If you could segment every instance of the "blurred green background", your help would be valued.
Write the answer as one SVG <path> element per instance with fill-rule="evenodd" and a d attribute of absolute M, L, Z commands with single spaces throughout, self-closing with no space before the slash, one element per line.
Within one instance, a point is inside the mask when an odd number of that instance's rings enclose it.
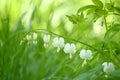
<path fill-rule="evenodd" d="M 87 44 L 93 45 L 98 48 L 102 45 L 103 40 L 105 31 L 105 28 L 100 26 L 98 22 L 96 27 L 94 27 L 92 18 L 92 15 L 88 16 L 88 21 L 84 21 L 80 24 L 74 24 L 67 19 L 66 15 L 71 15 L 76 14 L 77 10 L 84 5 L 93 4 L 91 0 L 0 0 L 0 80 L 74 80 L 82 80 L 84 79 L 79 79 L 80 77 L 85 78 L 84 80 L 100 80 L 104 80 L 103 74 L 101 78 L 100 73 L 101 68 L 100 65 L 104 60 L 109 61 L 111 61 L 111 59 L 105 57 L 100 55 L 96 55 L 94 59 L 90 61 L 90 65 L 83 67 L 85 68 L 81 67 L 81 65 L 83 61 L 79 56 L 79 50 L 83 48 L 91 49 L 93 48 L 90 48 L 85 45 L 69 40 L 68 38 L 79 40 L 86 43 Z M 62 49 L 58 54 L 55 49 L 52 45 L 52 39 L 48 48 L 46 49 L 44 48 L 43 44 L 43 36 L 47 33 L 41 32 L 37 32 L 38 36 L 38 44 L 36 45 L 31 44 L 29 46 L 25 40 L 24 44 L 20 45 L 21 40 L 27 35 L 25 34 L 30 34 L 36 30 L 40 31 L 38 30 L 43 29 L 56 33 L 64 37 L 68 37 L 65 40 L 65 42 L 75 43 L 78 49 L 76 53 L 71 60 L 70 58 L 69 60 L 69 56 L 65 54 Z M 120 1 L 116 0 L 116 4 L 117 6 Z M 119 61 L 115 60 L 114 60 L 115 64 L 120 62 Z M 115 38 L 118 42 L 119 43 L 118 39 L 120 39 L 119 36 L 117 39 Z M 93 77 L 90 79 L 88 78 L 91 76 Z M 54 35 L 53 34 L 52 38 L 56 36 Z M 102 0 L 104 2 L 108 0 Z M 95 68 L 90 71 L 91 68 Z M 120 67 L 118 64 L 117 68 Z M 120 21 L 120 18 L 117 19 Z M 120 43 L 118 46 L 120 47 Z M 117 57 L 120 58 L 120 56 Z M 81 73 L 87 73 L 83 74 Z"/>

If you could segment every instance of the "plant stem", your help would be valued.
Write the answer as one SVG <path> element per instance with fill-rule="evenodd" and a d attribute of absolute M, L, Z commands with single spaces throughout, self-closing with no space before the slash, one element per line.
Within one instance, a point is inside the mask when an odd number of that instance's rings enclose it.
<path fill-rule="evenodd" d="M 66 39 L 71 40 L 75 42 L 81 43 L 81 44 L 85 45 L 94 49 L 91 45 L 85 43 L 78 40 L 73 39 L 71 38 L 67 38 L 58 34 L 52 32 L 47 30 L 41 29 L 36 29 L 40 31 L 41 31 L 52 34 L 57 36 L 62 37 Z"/>
<path fill-rule="evenodd" d="M 104 22 L 106 30 L 107 32 L 108 28 L 106 18 L 104 15 Z"/>
<path fill-rule="evenodd" d="M 57 36 L 62 37 L 68 40 L 70 40 L 74 42 L 78 42 L 79 43 L 87 46 L 88 47 L 92 48 L 92 49 L 100 52 L 104 52 L 101 50 L 99 50 L 90 45 L 80 41 L 75 39 L 65 37 L 60 35 L 47 30 L 43 29 L 35 29 L 37 30 L 33 30 L 33 32 L 41 31 L 42 32 L 50 34 Z"/>
<path fill-rule="evenodd" d="M 115 61 L 113 58 L 114 57 L 111 44 L 109 42 L 108 45 L 110 53 L 110 57 L 112 57 L 110 59 L 115 63 L 116 63 L 117 66 L 119 66 Z M 106 16 L 104 16 L 104 22 L 106 30 L 107 33 L 108 28 L 106 18 Z M 105 38 L 105 37 L 104 36 L 104 38 Z M 109 41 L 109 40 L 108 39 L 108 41 Z M 104 44 L 103 45 L 104 47 Z"/>

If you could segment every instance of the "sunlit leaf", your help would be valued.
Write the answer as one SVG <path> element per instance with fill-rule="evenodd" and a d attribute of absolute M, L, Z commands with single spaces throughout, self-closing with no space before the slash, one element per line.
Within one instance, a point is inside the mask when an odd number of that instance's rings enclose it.
<path fill-rule="evenodd" d="M 115 11 L 114 10 L 114 6 L 110 3 L 107 3 L 105 4 L 108 11 L 109 10 L 111 12 Z"/>
<path fill-rule="evenodd" d="M 88 5 L 83 7 L 82 7 L 78 9 L 77 14 L 79 14 L 79 13 L 84 11 L 88 9 L 94 8 L 98 8 L 94 5 Z"/>
<path fill-rule="evenodd" d="M 92 1 L 95 5 L 101 7 L 99 8 L 103 8 L 103 3 L 99 0 L 92 0 Z"/>
<path fill-rule="evenodd" d="M 72 16 L 67 15 L 68 19 L 74 24 L 80 23 L 84 18 L 84 14 L 82 12 L 81 15 L 70 15 Z"/>
<path fill-rule="evenodd" d="M 77 18 L 79 18 L 75 15 L 68 16 L 67 14 L 68 19 L 72 22 L 74 23 L 72 24 L 77 24 Z"/>

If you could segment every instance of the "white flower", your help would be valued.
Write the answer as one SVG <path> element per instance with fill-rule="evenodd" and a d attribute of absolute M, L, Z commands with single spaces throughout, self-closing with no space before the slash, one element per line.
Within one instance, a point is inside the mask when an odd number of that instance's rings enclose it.
<path fill-rule="evenodd" d="M 63 49 L 64 45 L 64 38 L 60 37 L 60 38 L 57 37 L 53 39 L 53 46 L 56 47 L 57 47 L 57 52 L 59 52 L 62 47 Z"/>
<path fill-rule="evenodd" d="M 37 44 L 37 34 L 35 33 L 32 34 L 34 35 L 26 35 L 26 39 L 28 42 L 29 45 L 31 41 L 32 42 L 34 43 L 32 44 Z M 24 39 L 23 41 L 20 42 L 23 43 Z"/>
<path fill-rule="evenodd" d="M 30 35 L 26 35 L 26 39 L 28 42 L 29 45 L 32 39 L 32 36 Z"/>
<path fill-rule="evenodd" d="M 82 59 L 87 59 L 85 60 L 89 59 L 88 60 L 92 59 L 93 55 L 92 57 L 92 51 L 91 50 L 87 50 L 83 49 L 79 52 L 81 53 L 79 54 Z"/>
<path fill-rule="evenodd" d="M 35 33 L 33 33 L 33 44 L 37 44 L 37 34 Z"/>
<path fill-rule="evenodd" d="M 115 70 L 114 65 L 112 62 L 105 62 L 101 65 L 103 66 L 103 71 L 106 73 L 108 73 Z"/>
<path fill-rule="evenodd" d="M 32 38 L 32 36 L 30 35 L 26 35 L 26 38 L 29 42 Z"/>
<path fill-rule="evenodd" d="M 85 60 L 91 60 L 93 58 L 92 53 L 92 52 L 93 51 L 89 50 L 82 49 L 80 52 L 79 56 L 83 59 L 84 59 L 84 61 L 82 65 L 83 66 L 88 62 Z"/>
<path fill-rule="evenodd" d="M 33 40 L 37 40 L 37 34 L 35 33 L 33 33 Z"/>
<path fill-rule="evenodd" d="M 45 35 L 43 39 L 44 43 L 44 47 L 47 48 L 48 46 L 48 44 L 50 40 L 50 35 Z"/>
<path fill-rule="evenodd" d="M 65 53 L 70 55 L 70 58 L 72 58 L 72 53 L 73 55 L 76 51 L 76 47 L 75 44 L 72 43 L 72 44 L 67 43 L 66 45 L 65 43 L 64 50 Z"/>

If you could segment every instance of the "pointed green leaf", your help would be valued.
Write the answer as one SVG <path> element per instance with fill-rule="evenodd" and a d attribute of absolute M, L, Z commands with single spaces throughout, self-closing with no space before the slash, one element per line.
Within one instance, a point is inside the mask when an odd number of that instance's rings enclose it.
<path fill-rule="evenodd" d="M 71 22 L 73 22 L 73 24 L 77 24 L 77 16 L 75 15 L 70 15 L 72 16 L 66 15 Z"/>
<path fill-rule="evenodd" d="M 84 14 L 82 12 L 81 15 L 70 15 L 72 16 L 67 15 L 68 19 L 74 24 L 76 24 L 80 22 L 84 19 Z"/>
<path fill-rule="evenodd" d="M 98 8 L 94 5 L 86 5 L 88 6 L 84 6 L 78 9 L 77 14 L 79 14 L 79 13 L 84 11 L 88 9 L 94 8 Z"/>
<path fill-rule="evenodd" d="M 99 0 L 92 0 L 93 3 L 97 6 L 101 8 L 103 8 L 103 3 Z"/>

